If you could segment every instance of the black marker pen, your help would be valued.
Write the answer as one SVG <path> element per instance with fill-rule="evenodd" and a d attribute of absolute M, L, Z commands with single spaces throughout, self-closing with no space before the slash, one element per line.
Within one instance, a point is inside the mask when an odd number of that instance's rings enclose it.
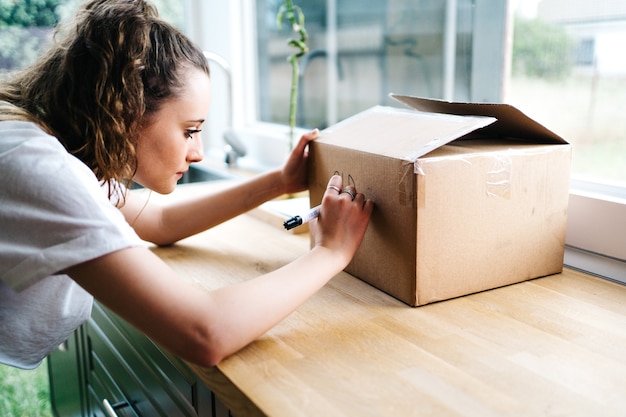
<path fill-rule="evenodd" d="M 290 230 L 294 228 L 303 224 L 307 223 L 318 216 L 320 211 L 321 205 L 319 205 L 309 210 L 309 212 L 303 215 L 297 215 L 289 219 L 284 222 L 284 227 L 286 230 Z"/>

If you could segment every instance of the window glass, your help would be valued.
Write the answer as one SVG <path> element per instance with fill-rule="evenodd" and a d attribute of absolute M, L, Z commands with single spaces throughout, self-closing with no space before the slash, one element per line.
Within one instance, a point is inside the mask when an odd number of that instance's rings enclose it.
<path fill-rule="evenodd" d="M 512 62 L 512 72 L 506 100 L 570 141 L 573 146 L 573 176 L 584 179 L 626 185 L 626 118 L 623 114 L 626 101 L 626 56 L 623 52 L 626 41 L 626 2 L 608 0 L 593 2 L 582 0 L 518 0 L 515 17 Z"/>
<path fill-rule="evenodd" d="M 584 0 L 511 0 L 513 18 L 513 40 L 508 72 L 492 72 L 489 64 L 478 69 L 478 49 L 496 51 L 481 38 L 480 45 L 472 46 L 479 30 L 490 34 L 490 26 L 503 25 L 501 16 L 481 20 L 481 25 L 474 26 L 481 16 L 476 15 L 480 1 L 462 0 L 372 0 L 365 8 L 360 0 L 308 0 L 295 3 L 301 6 L 306 19 L 310 52 L 300 61 L 301 73 L 297 125 L 304 127 L 324 127 L 376 104 L 395 104 L 387 97 L 390 92 L 461 101 L 483 101 L 484 93 L 477 94 L 471 75 L 486 74 L 490 84 L 480 86 L 483 90 L 496 89 L 503 78 L 505 87 L 496 100 L 510 103 L 573 143 L 573 177 L 626 185 L 626 118 L 621 115 L 626 99 L 626 54 L 622 53 L 626 38 L 626 2 L 606 0 L 595 2 Z M 281 31 L 276 26 L 276 14 L 283 0 L 256 0 L 257 9 L 259 81 L 259 114 L 262 121 L 287 123 L 291 70 L 287 58 L 295 49 L 287 47 L 287 39 L 296 36 L 286 24 Z M 445 73 L 446 9 L 448 4 L 456 4 L 453 95 L 445 95 Z M 495 31 L 494 36 L 504 38 L 506 34 Z M 335 68 L 329 68 L 327 64 L 332 57 Z"/>
<path fill-rule="evenodd" d="M 390 92 L 437 98 L 444 98 L 444 53 L 447 0 L 372 0 L 365 3 L 361 0 L 307 0 L 294 2 L 302 8 L 309 37 L 308 44 L 310 52 L 300 60 L 301 73 L 297 125 L 308 128 L 315 127 L 322 128 L 377 104 L 391 105 L 395 104 L 388 96 Z M 260 119 L 267 122 L 286 123 L 288 119 L 291 76 L 291 68 L 287 57 L 296 50 L 287 46 L 287 39 L 297 36 L 285 20 L 282 29 L 278 29 L 276 20 L 277 12 L 284 0 L 256 0 L 257 10 L 259 81 L 259 105 Z M 471 75 L 473 4 L 472 0 L 458 0 L 455 12 L 454 87 L 454 98 L 460 100 L 468 100 Z"/>

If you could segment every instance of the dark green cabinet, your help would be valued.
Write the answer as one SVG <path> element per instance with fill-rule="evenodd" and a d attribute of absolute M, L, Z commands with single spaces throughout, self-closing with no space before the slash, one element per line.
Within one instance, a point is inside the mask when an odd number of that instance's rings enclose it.
<path fill-rule="evenodd" d="M 230 417 L 230 412 L 181 360 L 162 350 L 147 337 L 101 305 L 95 302 L 91 318 L 72 335 L 64 345 L 50 355 L 48 360 L 52 408 L 56 417 L 113 417 L 149 417 L 156 416 L 179 417 Z"/>

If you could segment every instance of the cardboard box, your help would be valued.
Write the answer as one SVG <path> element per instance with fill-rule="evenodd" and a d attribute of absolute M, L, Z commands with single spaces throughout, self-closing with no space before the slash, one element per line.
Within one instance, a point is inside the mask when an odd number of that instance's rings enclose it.
<path fill-rule="evenodd" d="M 402 96 L 393 96 L 413 109 L 376 106 L 324 130 L 310 146 L 310 206 L 319 205 L 331 174 L 339 173 L 376 204 L 364 241 L 346 271 L 412 306 L 417 306 L 562 272 L 571 157 L 571 146 L 563 139 L 509 105 L 455 103 Z"/>

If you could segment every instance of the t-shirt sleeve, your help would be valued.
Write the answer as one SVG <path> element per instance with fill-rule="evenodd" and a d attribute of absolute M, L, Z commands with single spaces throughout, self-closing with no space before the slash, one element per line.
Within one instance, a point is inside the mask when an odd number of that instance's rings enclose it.
<path fill-rule="evenodd" d="M 144 244 L 127 222 L 119 210 L 109 201 L 106 192 L 90 169 L 78 159 L 67 153 L 57 139 L 45 134 L 33 124 L 22 122 L 1 122 L 4 126 L 0 131 L 0 188 L 2 195 L 0 209 L 0 279 L 19 291 L 48 276 L 53 275 L 69 267 L 121 249 Z"/>

